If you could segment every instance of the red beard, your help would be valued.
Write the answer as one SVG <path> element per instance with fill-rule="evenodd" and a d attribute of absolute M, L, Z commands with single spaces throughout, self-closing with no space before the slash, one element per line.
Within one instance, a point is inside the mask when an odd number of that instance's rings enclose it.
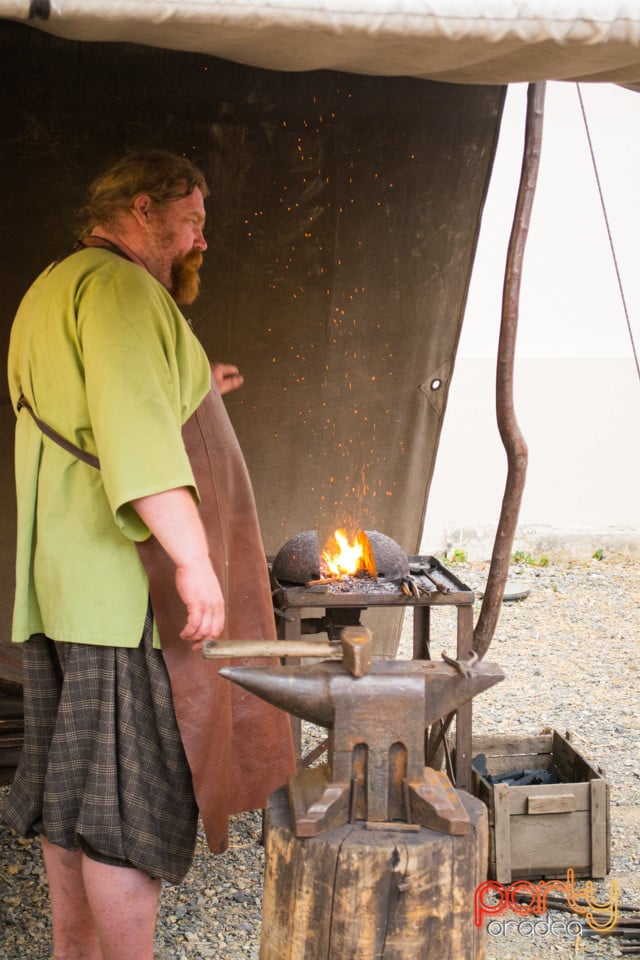
<path fill-rule="evenodd" d="M 187 305 L 193 303 L 198 296 L 200 285 L 199 271 L 203 261 L 203 256 L 200 251 L 194 249 L 173 263 L 171 277 L 171 292 L 177 303 Z"/>

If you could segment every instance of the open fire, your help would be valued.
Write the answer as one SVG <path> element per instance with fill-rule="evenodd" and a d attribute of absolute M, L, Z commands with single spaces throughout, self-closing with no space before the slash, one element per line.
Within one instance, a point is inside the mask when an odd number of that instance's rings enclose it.
<path fill-rule="evenodd" d="M 351 583 L 354 589 L 400 589 L 400 585 L 410 578 L 409 559 L 396 542 L 389 537 L 377 531 L 359 531 L 350 535 L 343 527 L 330 536 L 322 549 L 317 533 L 312 530 L 302 532 L 294 536 L 283 545 L 273 561 L 272 570 L 274 576 L 279 582 L 317 587 L 326 584 L 328 589 L 348 589 Z"/>
<path fill-rule="evenodd" d="M 361 530 L 357 531 L 351 538 L 345 529 L 337 529 L 327 542 L 321 553 L 321 573 L 323 577 L 332 578 L 341 578 L 347 576 L 366 576 L 377 577 L 376 565 L 368 536 Z"/>

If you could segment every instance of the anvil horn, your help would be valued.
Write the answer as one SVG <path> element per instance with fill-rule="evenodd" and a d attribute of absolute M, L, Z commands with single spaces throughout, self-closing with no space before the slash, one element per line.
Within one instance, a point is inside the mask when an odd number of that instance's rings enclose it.
<path fill-rule="evenodd" d="M 335 710 L 330 694 L 328 677 L 323 673 L 305 673 L 303 668 L 297 666 L 295 675 L 286 672 L 287 668 L 262 666 L 260 667 L 224 667 L 219 670 L 220 675 L 228 679 L 273 705 L 289 713 L 327 728 L 333 725 Z"/>

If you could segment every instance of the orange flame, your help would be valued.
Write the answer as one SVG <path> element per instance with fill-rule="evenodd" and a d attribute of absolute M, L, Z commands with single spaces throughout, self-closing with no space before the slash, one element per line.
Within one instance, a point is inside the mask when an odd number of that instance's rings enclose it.
<path fill-rule="evenodd" d="M 364 531 L 360 530 L 350 539 L 346 529 L 337 529 L 329 539 L 321 554 L 321 563 L 323 575 L 337 578 L 367 573 L 373 577 L 377 576 L 375 562 L 369 541 Z"/>

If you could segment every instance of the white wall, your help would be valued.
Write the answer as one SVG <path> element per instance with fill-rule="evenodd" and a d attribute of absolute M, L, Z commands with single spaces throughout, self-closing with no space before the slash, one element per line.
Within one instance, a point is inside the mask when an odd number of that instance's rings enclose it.
<path fill-rule="evenodd" d="M 547 85 L 541 167 L 523 271 L 515 381 L 516 412 L 529 449 L 529 467 L 516 548 L 553 550 L 559 543 L 589 554 L 600 546 L 640 552 L 640 446 L 637 441 L 640 418 L 640 384 L 631 341 L 640 353 L 640 272 L 638 268 L 640 211 L 640 95 L 611 85 L 581 85 L 581 89 L 631 326 L 629 331 L 603 217 L 576 85 L 556 83 Z M 519 85 L 509 90 L 490 193 L 487 199 L 469 299 L 427 513 L 422 549 L 427 553 L 462 547 L 469 557 L 488 558 L 504 489 L 507 462 L 496 428 L 494 379 L 505 260 L 521 163 L 527 88 Z"/>

